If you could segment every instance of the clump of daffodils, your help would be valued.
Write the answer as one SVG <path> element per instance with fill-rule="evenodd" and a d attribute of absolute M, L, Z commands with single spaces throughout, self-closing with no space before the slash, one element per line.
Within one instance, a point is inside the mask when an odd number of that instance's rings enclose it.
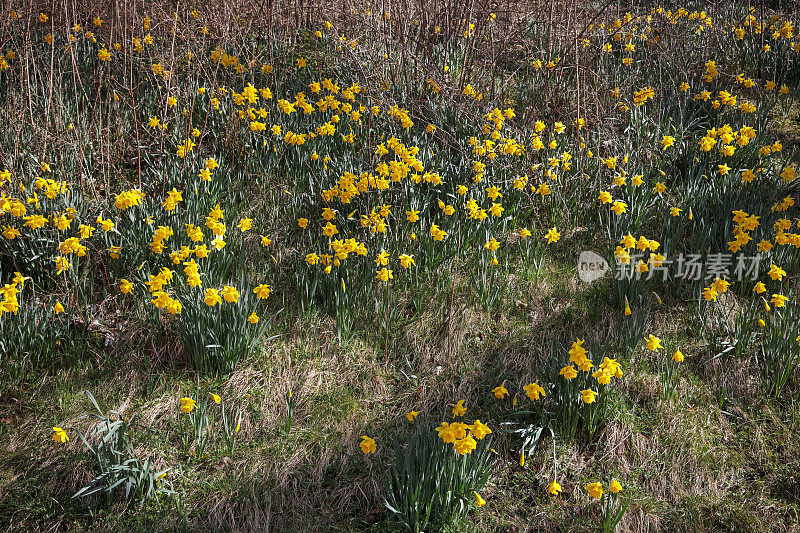
<path fill-rule="evenodd" d="M 452 444 L 454 449 L 458 454 L 463 455 L 470 453 L 477 448 L 477 441 L 482 439 L 493 431 L 477 418 L 472 425 L 459 422 L 453 422 L 451 423 L 443 422 L 436 430 L 442 441 L 448 444 Z"/>

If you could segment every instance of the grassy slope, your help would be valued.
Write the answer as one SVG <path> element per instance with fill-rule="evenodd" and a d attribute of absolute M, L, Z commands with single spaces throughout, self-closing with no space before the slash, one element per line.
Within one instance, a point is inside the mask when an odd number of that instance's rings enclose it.
<path fill-rule="evenodd" d="M 386 365 L 379 341 L 364 333 L 344 348 L 336 341 L 335 326 L 326 316 L 313 315 L 277 326 L 281 337 L 225 379 L 202 381 L 173 361 L 166 350 L 154 351 L 123 341 L 110 352 L 96 348 L 29 384 L 3 404 L 0 444 L 9 452 L 0 457 L 0 514 L 12 517 L 10 531 L 62 529 L 153 530 L 224 528 L 238 530 L 368 529 L 383 530 L 379 463 L 362 457 L 355 444 L 365 431 L 379 440 L 407 422 L 402 415 L 409 410 L 436 410 L 456 397 L 492 412 L 491 388 L 507 376 L 531 377 L 539 358 L 545 356 L 545 338 L 572 338 L 575 331 L 608 331 L 612 314 L 608 283 L 580 284 L 565 256 L 563 263 L 548 264 L 538 284 L 518 278 L 494 312 L 486 314 L 465 296 L 456 297 L 452 339 L 447 339 L 446 309 L 428 309 L 419 322 L 407 328 Z M 666 305 L 653 322 L 663 324 L 656 334 L 683 347 L 688 356 L 676 399 L 660 399 L 653 358 L 639 350 L 625 363 L 626 375 L 621 383 L 625 408 L 594 442 L 556 443 L 564 494 L 550 499 L 544 490 L 551 474 L 548 441 L 521 468 L 513 440 L 499 439 L 497 471 L 486 493 L 488 505 L 470 517 L 476 530 L 523 531 L 591 531 L 599 521 L 599 508 L 587 505 L 582 485 L 603 475 L 611 465 L 634 500 L 623 523 L 626 530 L 745 531 L 796 528 L 800 491 L 800 446 L 792 436 L 800 431 L 799 409 L 795 402 L 768 403 L 744 382 L 729 387 L 727 400 L 719 403 L 720 369 L 703 366 L 702 347 L 693 348 L 685 310 Z M 104 407 L 117 409 L 138 427 L 134 433 L 139 450 L 161 456 L 165 465 L 183 464 L 183 474 L 169 474 L 183 492 L 179 506 L 150 507 L 146 513 L 123 512 L 119 505 L 96 509 L 69 497 L 92 478 L 89 458 L 76 438 L 65 447 L 51 442 L 48 429 L 54 424 L 87 426 L 78 419 L 90 407 L 81 392 L 89 388 Z M 199 384 L 245 406 L 241 441 L 231 460 L 214 451 L 202 462 L 181 455 L 178 443 L 176 398 L 193 393 Z M 291 387 L 298 402 L 290 434 L 283 432 L 285 392 Z M 749 380 L 746 362 L 731 361 L 736 379 Z M 562 243 L 563 253 L 581 246 L 579 235 Z"/>
<path fill-rule="evenodd" d="M 600 339 L 616 328 L 609 283 L 581 284 L 575 274 L 575 250 L 590 248 L 588 235 L 576 232 L 559 243 L 538 284 L 516 277 L 492 313 L 485 313 L 460 286 L 454 292 L 453 323 L 446 322 L 451 309 L 431 307 L 398 335 L 385 362 L 382 340 L 364 331 L 345 347 L 336 342 L 336 326 L 327 315 L 286 313 L 274 332 L 281 336 L 224 378 L 204 380 L 186 370 L 172 348 L 151 345 L 132 331 L 121 331 L 120 342 L 106 349 L 102 334 L 91 340 L 94 346 L 1 399 L 0 410 L 0 510 L 10 531 L 65 530 L 237 530 L 386 530 L 380 494 L 380 463 L 365 459 L 356 446 L 361 434 L 376 435 L 379 445 L 406 422 L 403 415 L 410 410 L 444 411 L 454 398 L 464 398 L 469 406 L 493 413 L 495 402 L 489 391 L 506 377 L 521 381 L 534 375 L 549 338 L 568 340 L 591 331 Z M 709 354 L 694 338 L 690 313 L 682 303 L 664 301 L 649 330 L 688 354 L 675 399 L 659 398 L 655 358 L 640 349 L 623 362 L 626 374 L 621 383 L 623 411 L 593 442 L 556 442 L 563 495 L 551 499 L 544 490 L 551 477 L 548 440 L 520 468 L 515 441 L 502 438 L 495 443 L 500 460 L 485 496 L 488 504 L 458 529 L 510 531 L 595 531 L 600 517 L 596 504 L 587 506 L 583 485 L 613 468 L 634 500 L 622 524 L 626 531 L 780 531 L 800 528 L 800 442 L 800 407 L 791 395 L 777 403 L 760 397 L 748 360 L 706 364 Z M 79 417 L 89 410 L 84 391 L 91 390 L 104 408 L 117 409 L 134 424 L 138 450 L 161 458 L 163 465 L 183 464 L 183 472 L 169 475 L 183 493 L 178 502 L 124 514 L 121 505 L 99 506 L 69 498 L 93 477 L 91 462 L 77 438 L 64 447 L 51 441 L 49 426 L 87 427 Z M 231 459 L 214 450 L 201 462 L 181 454 L 177 432 L 177 397 L 194 394 L 199 385 L 245 407 L 240 443 Z M 298 401 L 291 432 L 284 433 L 284 396 L 290 387 Z M 795 119 L 780 120 L 776 130 L 791 138 Z M 720 400 L 726 368 L 729 379 L 726 399 Z"/>

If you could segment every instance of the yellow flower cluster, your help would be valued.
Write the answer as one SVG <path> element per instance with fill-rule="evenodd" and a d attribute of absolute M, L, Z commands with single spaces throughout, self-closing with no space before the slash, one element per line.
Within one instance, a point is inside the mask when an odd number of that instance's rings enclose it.
<path fill-rule="evenodd" d="M 15 272 L 14 277 L 11 283 L 0 287 L 0 297 L 3 297 L 0 301 L 0 318 L 5 313 L 17 313 L 19 309 L 18 293 L 24 287 L 24 279 L 20 272 Z"/>
<path fill-rule="evenodd" d="M 477 440 L 480 440 L 492 432 L 490 428 L 478 419 L 472 424 L 466 424 L 459 422 L 448 423 L 444 422 L 436 429 L 438 435 L 445 443 L 452 444 L 455 451 L 461 455 L 470 453 L 477 448 Z"/>

